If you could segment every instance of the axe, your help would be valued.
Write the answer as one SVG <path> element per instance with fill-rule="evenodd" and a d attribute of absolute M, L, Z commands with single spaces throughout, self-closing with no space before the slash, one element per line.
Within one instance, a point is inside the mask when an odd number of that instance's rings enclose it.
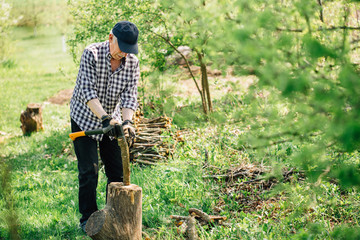
<path fill-rule="evenodd" d="M 116 124 L 117 125 L 110 125 L 105 128 L 101 128 L 93 130 L 74 132 L 69 134 L 69 136 L 73 141 L 77 139 L 76 138 L 80 137 L 93 135 L 104 134 L 108 132 L 113 128 L 117 129 L 116 130 L 117 136 L 115 136 L 121 149 L 121 153 L 123 169 L 123 182 L 125 186 L 131 185 L 130 184 L 130 164 L 129 149 L 123 129 L 124 128 L 120 125 Z"/>

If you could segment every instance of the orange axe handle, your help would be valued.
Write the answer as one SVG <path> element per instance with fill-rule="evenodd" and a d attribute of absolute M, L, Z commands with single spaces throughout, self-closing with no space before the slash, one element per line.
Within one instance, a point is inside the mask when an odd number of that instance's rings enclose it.
<path fill-rule="evenodd" d="M 82 131 L 70 133 L 69 136 L 73 141 L 77 138 L 80 137 L 92 135 L 102 134 L 106 133 L 109 129 L 113 127 L 114 126 L 109 125 L 108 127 L 104 128 L 95 129 L 95 130 Z"/>
<path fill-rule="evenodd" d="M 82 131 L 78 132 L 70 133 L 69 136 L 73 141 L 77 138 L 79 137 L 86 136 L 85 131 Z"/>

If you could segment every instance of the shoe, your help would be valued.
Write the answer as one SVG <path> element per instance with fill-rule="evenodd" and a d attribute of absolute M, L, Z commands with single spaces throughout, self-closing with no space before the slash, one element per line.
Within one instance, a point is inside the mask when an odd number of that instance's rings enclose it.
<path fill-rule="evenodd" d="M 80 227 L 85 234 L 86 232 L 85 228 L 86 226 L 87 220 L 83 221 L 85 222 L 80 223 Z"/>

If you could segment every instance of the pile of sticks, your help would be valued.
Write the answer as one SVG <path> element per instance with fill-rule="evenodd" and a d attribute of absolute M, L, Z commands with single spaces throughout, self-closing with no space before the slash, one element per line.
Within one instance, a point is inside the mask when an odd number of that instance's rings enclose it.
<path fill-rule="evenodd" d="M 166 116 L 162 116 L 150 119 L 146 119 L 140 114 L 136 114 L 134 123 L 136 130 L 136 137 L 135 142 L 132 148 L 130 148 L 130 159 L 135 162 L 148 165 L 156 165 L 156 162 L 166 160 L 170 154 L 172 154 L 174 150 L 176 141 L 172 141 L 172 135 L 169 130 L 170 130 L 172 123 L 172 119 Z M 169 132 L 170 136 L 161 135 L 165 132 Z"/>
<path fill-rule="evenodd" d="M 306 178 L 303 172 L 293 168 L 289 169 L 286 168 L 282 169 L 282 176 L 278 176 L 278 178 L 266 174 L 270 172 L 270 169 L 263 166 L 261 167 L 250 164 L 246 164 L 230 169 L 223 173 L 212 175 L 206 175 L 202 178 L 212 178 L 219 181 L 224 187 L 220 189 L 220 192 L 234 199 L 243 207 L 242 212 L 251 212 L 259 209 L 267 202 L 275 202 L 285 197 L 280 194 L 275 195 L 271 197 L 265 195 L 266 192 L 272 189 L 281 182 L 283 183 L 296 181 L 297 182 L 302 181 Z M 223 201 L 218 207 L 220 210 L 224 203 Z M 208 168 L 217 168 L 213 166 L 208 166 Z M 225 185 L 221 182 L 226 181 Z"/>

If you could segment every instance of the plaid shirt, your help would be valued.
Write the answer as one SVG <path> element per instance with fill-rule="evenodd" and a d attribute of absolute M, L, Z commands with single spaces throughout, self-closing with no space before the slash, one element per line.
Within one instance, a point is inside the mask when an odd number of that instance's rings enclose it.
<path fill-rule="evenodd" d="M 102 127 L 101 121 L 90 109 L 86 103 L 91 100 L 97 98 L 106 112 L 111 115 L 116 120 L 121 122 L 121 108 L 128 108 L 135 111 L 138 105 L 137 100 L 137 85 L 140 74 L 139 61 L 136 56 L 132 54 L 128 54 L 126 58 L 123 58 L 119 68 L 112 72 L 110 61 L 111 57 L 109 49 L 109 41 L 89 45 L 84 51 L 81 58 L 80 66 L 77 78 L 76 83 L 70 103 L 70 116 L 83 131 L 91 130 Z M 99 141 L 102 139 L 103 135 L 95 135 L 91 137 Z"/>

